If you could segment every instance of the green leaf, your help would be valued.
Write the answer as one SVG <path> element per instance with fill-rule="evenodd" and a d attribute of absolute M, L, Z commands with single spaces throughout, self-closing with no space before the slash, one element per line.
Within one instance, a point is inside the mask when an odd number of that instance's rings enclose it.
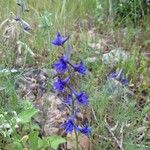
<path fill-rule="evenodd" d="M 40 138 L 38 138 L 38 149 L 42 150 L 41 149 L 43 148 L 44 143 L 42 139 Z"/>
<path fill-rule="evenodd" d="M 30 122 L 32 117 L 39 112 L 38 111 L 38 110 L 34 108 L 30 109 L 28 109 L 20 113 L 18 116 L 20 120 L 20 123 L 26 123 Z"/>
<path fill-rule="evenodd" d="M 49 145 L 52 149 L 57 150 L 60 144 L 64 143 L 67 141 L 65 139 L 59 136 L 55 135 L 51 136 L 45 138 L 47 139 L 45 139 L 48 147 Z"/>
<path fill-rule="evenodd" d="M 38 138 L 39 140 L 38 135 L 39 134 L 38 131 L 32 131 L 29 135 L 29 141 L 28 139 L 30 150 L 38 150 Z"/>
<path fill-rule="evenodd" d="M 13 146 L 13 150 L 22 150 L 23 149 L 22 144 L 18 141 L 14 141 Z"/>

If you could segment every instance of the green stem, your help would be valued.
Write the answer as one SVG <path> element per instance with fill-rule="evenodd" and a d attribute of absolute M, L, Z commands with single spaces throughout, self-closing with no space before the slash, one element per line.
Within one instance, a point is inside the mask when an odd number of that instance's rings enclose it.
<path fill-rule="evenodd" d="M 79 144 L 78 139 L 78 135 L 76 130 L 74 130 L 75 134 L 76 142 L 76 150 L 79 150 L 79 147 L 78 142 Z"/>

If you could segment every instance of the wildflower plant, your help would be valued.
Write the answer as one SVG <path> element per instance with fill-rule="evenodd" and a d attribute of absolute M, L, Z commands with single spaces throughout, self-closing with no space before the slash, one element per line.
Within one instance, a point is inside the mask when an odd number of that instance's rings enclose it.
<path fill-rule="evenodd" d="M 128 80 L 125 75 L 123 71 L 123 69 L 122 69 L 119 71 L 110 73 L 109 75 L 109 79 L 116 79 L 120 81 L 123 86 L 127 86 L 128 84 Z"/>
<path fill-rule="evenodd" d="M 75 81 L 76 76 L 82 76 L 87 74 L 87 68 L 83 62 L 84 61 L 80 61 L 80 62 L 76 64 L 72 63 L 71 59 L 70 58 L 71 48 L 69 45 L 67 48 L 67 52 L 52 64 L 52 67 L 56 70 L 57 74 L 57 77 L 53 84 L 53 89 L 60 95 L 61 95 L 63 103 L 69 108 L 70 112 L 70 116 L 67 121 L 62 124 L 61 127 L 62 129 L 63 127 L 65 131 L 68 135 L 68 133 L 72 133 L 74 132 L 76 136 L 77 150 L 78 148 L 78 136 L 80 133 L 85 135 L 88 136 L 89 136 L 91 132 L 91 128 L 88 125 L 88 123 L 86 123 L 82 125 L 79 126 L 79 124 L 77 120 L 77 116 L 80 111 L 81 107 L 87 107 L 89 103 L 89 98 L 86 92 L 78 90 L 77 87 L 77 83 L 76 85 Z M 69 36 L 65 37 L 64 37 L 59 33 L 57 33 L 54 39 L 51 43 L 55 46 L 59 47 L 63 47 L 65 50 L 65 46 L 64 45 L 69 38 Z"/>
<path fill-rule="evenodd" d="M 29 10 L 27 6 L 27 4 L 26 0 L 17 0 L 16 3 L 18 7 L 17 8 L 17 12 L 16 19 L 14 20 L 18 21 L 24 30 L 25 31 L 29 31 L 31 28 L 32 27 L 28 24 L 30 23 L 28 23 L 21 18 L 21 13 L 22 9 L 24 12 L 28 12 Z"/>

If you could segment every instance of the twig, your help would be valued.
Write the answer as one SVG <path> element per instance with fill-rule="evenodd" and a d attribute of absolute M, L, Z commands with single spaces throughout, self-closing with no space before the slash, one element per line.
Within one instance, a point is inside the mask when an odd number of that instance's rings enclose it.
<path fill-rule="evenodd" d="M 124 123 L 123 121 L 120 131 L 121 136 L 120 139 L 120 144 L 122 147 L 123 143 L 123 133 Z"/>
<path fill-rule="evenodd" d="M 123 139 L 123 131 L 124 123 L 122 126 L 122 130 L 121 128 L 122 132 L 122 138 L 120 142 L 112 131 L 111 128 L 108 123 L 106 118 L 105 116 L 105 120 L 103 121 L 105 121 L 105 125 L 111 135 L 116 143 L 120 150 L 124 150 L 123 145 L 122 147 Z"/>
<path fill-rule="evenodd" d="M 97 124 L 99 124 L 94 110 L 93 109 L 92 107 L 92 112 L 94 119 L 95 120 Z"/>

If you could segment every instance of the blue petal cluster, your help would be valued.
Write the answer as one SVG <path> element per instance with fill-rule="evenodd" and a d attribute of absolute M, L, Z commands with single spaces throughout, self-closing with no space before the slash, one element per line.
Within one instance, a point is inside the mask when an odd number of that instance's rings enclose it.
<path fill-rule="evenodd" d="M 86 74 L 87 69 L 85 65 L 84 65 L 82 61 L 80 63 L 76 65 L 72 65 L 72 66 L 74 69 L 74 71 L 84 75 L 85 74 Z"/>
<path fill-rule="evenodd" d="M 76 96 L 76 100 L 77 99 L 79 104 L 84 105 L 88 105 L 89 103 L 88 97 L 86 93 L 82 92 L 80 94 L 79 92 Z"/>
<path fill-rule="evenodd" d="M 85 125 L 81 128 L 78 128 L 79 131 L 83 134 L 89 136 L 91 133 L 91 129 L 87 124 Z"/>
<path fill-rule="evenodd" d="M 77 93 L 71 86 L 71 89 L 76 98 L 78 103 L 82 105 L 86 105 L 85 106 L 89 104 L 89 102 L 88 95 L 84 92 Z"/>
<path fill-rule="evenodd" d="M 52 65 L 56 70 L 58 73 L 63 73 L 67 71 L 68 70 L 67 65 L 67 61 L 64 57 L 63 55 L 61 58 L 60 56 L 60 59 Z"/>
<path fill-rule="evenodd" d="M 56 46 L 62 46 L 69 38 L 69 36 L 65 37 L 61 37 L 63 36 L 58 32 L 55 37 L 55 38 L 52 42 L 53 45 Z"/>
<path fill-rule="evenodd" d="M 75 129 L 78 133 L 79 132 L 87 136 L 89 136 L 91 133 L 91 128 L 86 124 L 82 126 L 84 127 L 78 127 L 75 123 L 76 113 L 78 112 L 75 112 L 65 123 L 60 126 L 63 128 L 64 128 L 66 133 L 72 133 Z"/>
<path fill-rule="evenodd" d="M 65 78 L 67 79 L 61 80 L 60 78 L 56 78 L 58 79 L 54 82 L 53 86 L 55 90 L 59 92 L 63 92 L 65 87 L 68 82 L 70 78 L 70 77 Z"/>
<path fill-rule="evenodd" d="M 69 118 L 68 121 L 63 124 L 62 123 L 62 128 L 64 128 L 66 133 L 72 133 L 75 128 L 76 130 L 76 127 L 74 123 L 74 119 L 73 118 Z"/>

